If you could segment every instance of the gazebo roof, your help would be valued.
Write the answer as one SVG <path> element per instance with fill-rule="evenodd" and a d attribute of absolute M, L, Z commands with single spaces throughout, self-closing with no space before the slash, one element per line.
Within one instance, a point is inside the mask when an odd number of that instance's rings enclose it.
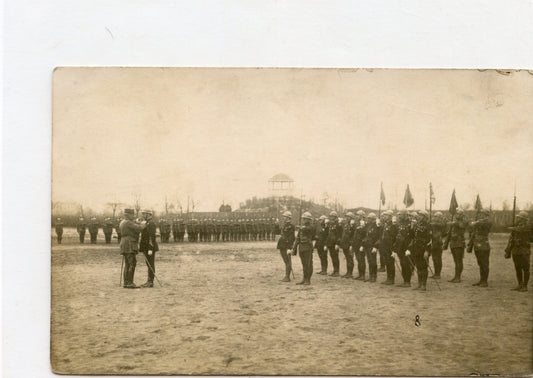
<path fill-rule="evenodd" d="M 278 173 L 268 180 L 270 182 L 276 181 L 277 182 L 293 182 L 294 180 L 290 177 L 287 175 L 282 173 Z"/>

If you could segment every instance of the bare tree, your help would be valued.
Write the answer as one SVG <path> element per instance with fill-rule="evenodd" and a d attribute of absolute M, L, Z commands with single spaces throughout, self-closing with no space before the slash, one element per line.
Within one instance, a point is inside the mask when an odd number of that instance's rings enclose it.
<path fill-rule="evenodd" d="M 141 197 L 142 196 L 138 193 L 133 193 L 134 203 L 134 207 L 136 211 L 136 215 L 138 218 L 141 208 L 140 201 Z"/>
<path fill-rule="evenodd" d="M 112 215 L 113 223 L 115 220 L 116 212 L 119 207 L 125 204 L 118 202 L 115 198 L 112 202 L 108 202 L 106 205 L 110 207 L 112 209 L 113 217 Z"/>

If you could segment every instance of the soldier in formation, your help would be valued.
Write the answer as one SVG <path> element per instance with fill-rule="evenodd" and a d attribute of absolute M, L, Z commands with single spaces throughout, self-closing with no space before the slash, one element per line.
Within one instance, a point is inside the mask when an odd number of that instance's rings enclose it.
<path fill-rule="evenodd" d="M 393 251 L 392 257 L 395 261 L 399 261 L 399 263 L 403 280 L 403 283 L 398 286 L 402 287 L 410 287 L 411 285 L 412 268 L 413 266 L 410 260 L 410 251 L 408 250 L 412 237 L 412 226 L 407 210 L 400 210 L 398 217 L 398 228 L 392 249 Z"/>
<path fill-rule="evenodd" d="M 382 229 L 381 232 L 381 237 L 379 245 L 379 253 L 383 258 L 386 269 L 387 279 L 382 283 L 388 285 L 393 285 L 395 281 L 395 262 L 392 256 L 392 252 L 394 243 L 398 232 L 398 228 L 397 224 L 393 222 L 393 211 L 388 210 L 383 213 Z"/>
<path fill-rule="evenodd" d="M 510 258 L 512 257 L 516 273 L 518 284 L 513 290 L 523 292 L 528 292 L 527 288 L 530 275 L 530 240 L 532 232 L 531 224 L 528 224 L 529 218 L 528 213 L 522 210 L 516 217 L 516 225 L 511 228 L 508 244 L 505 250 L 505 258 Z"/>
<path fill-rule="evenodd" d="M 339 246 L 342 235 L 342 227 L 339 222 L 338 215 L 336 211 L 330 212 L 326 230 L 326 246 L 329 252 L 333 267 L 333 271 L 329 276 L 335 277 L 339 277 Z"/>
<path fill-rule="evenodd" d="M 437 211 L 434 216 L 430 225 L 431 227 L 431 255 L 433 263 L 434 269 L 434 275 L 430 278 L 439 279 L 442 269 L 443 239 L 445 235 L 446 231 L 446 224 L 444 221 L 443 215 L 441 212 Z"/>
<path fill-rule="evenodd" d="M 363 240 L 365 236 L 366 228 L 365 218 L 366 214 L 362 209 L 356 212 L 357 217 L 356 222 L 356 226 L 353 238 L 352 249 L 355 255 L 357 261 L 358 269 L 358 276 L 353 279 L 360 280 L 364 281 L 366 272 L 366 264 L 364 251 L 363 244 Z"/>
<path fill-rule="evenodd" d="M 326 223 L 327 217 L 323 214 L 319 219 L 316 229 L 315 234 L 316 232 L 316 238 L 315 247 L 317 250 L 318 256 L 320 260 L 321 264 L 321 270 L 316 274 L 323 275 L 327 275 L 327 270 L 328 264 L 326 244 L 327 228 Z"/>
<path fill-rule="evenodd" d="M 97 242 L 97 238 L 100 226 L 96 218 L 97 217 L 92 217 L 90 222 L 88 226 L 90 237 L 91 244 L 96 244 Z"/>
<path fill-rule="evenodd" d="M 356 226 L 355 223 L 355 215 L 351 212 L 346 213 L 346 220 L 343 225 L 341 238 L 340 243 L 346 262 L 346 274 L 341 277 L 346 278 L 353 278 L 354 261 L 353 254 L 351 250 L 353 239 L 354 234 Z"/>
<path fill-rule="evenodd" d="M 103 230 L 105 238 L 105 243 L 110 245 L 112 236 L 113 228 L 113 223 L 111 219 L 112 218 L 107 217 L 109 218 L 105 218 L 104 224 L 103 226 Z"/>
<path fill-rule="evenodd" d="M 60 244 L 61 244 L 62 240 L 63 230 L 63 223 L 61 219 L 62 218 L 57 218 L 55 224 L 55 228 L 57 239 L 57 243 Z"/>
<path fill-rule="evenodd" d="M 117 222 L 115 226 L 115 230 L 117 234 L 118 243 L 120 244 L 121 240 L 121 234 L 120 227 L 119 227 L 122 220 L 122 218 L 120 217 L 118 217 Z"/>
<path fill-rule="evenodd" d="M 362 246 L 367 262 L 369 270 L 369 277 L 364 282 L 376 282 L 377 278 L 377 255 L 381 230 L 380 226 L 377 225 L 376 220 L 377 216 L 373 213 L 369 213 L 367 217 L 367 222 L 365 226 L 365 235 L 362 241 Z"/>
<path fill-rule="evenodd" d="M 463 269 L 463 262 L 465 246 L 466 246 L 465 239 L 465 231 L 467 227 L 467 223 L 464 218 L 464 211 L 461 209 L 457 209 L 456 218 L 455 220 L 448 223 L 449 231 L 443 247 L 445 251 L 449 246 L 452 254 L 455 266 L 455 276 L 448 282 L 457 283 L 461 282 L 461 276 Z"/>
<path fill-rule="evenodd" d="M 292 271 L 292 264 L 290 254 L 289 256 L 288 251 L 292 248 L 295 241 L 295 227 L 291 224 L 292 216 L 291 211 L 285 211 L 283 214 L 283 225 L 281 229 L 281 235 L 277 243 L 277 247 L 280 251 L 281 256 L 285 266 L 285 275 L 281 282 L 290 282 L 290 275 Z"/>
<path fill-rule="evenodd" d="M 429 215 L 426 210 L 419 211 L 419 218 L 414 226 L 411 247 L 412 257 L 417 274 L 418 280 L 418 285 L 416 289 L 426 291 L 426 287 L 428 275 L 428 261 L 430 253 L 431 232 L 428 220 Z"/>
<path fill-rule="evenodd" d="M 79 235 L 79 240 L 82 245 L 84 242 L 85 235 L 87 226 L 85 221 L 83 217 L 81 215 L 80 217 L 77 224 L 77 231 Z"/>
<path fill-rule="evenodd" d="M 492 224 L 489 220 L 489 211 L 483 208 L 478 214 L 479 219 L 471 223 L 472 230 L 467 250 L 468 254 L 474 251 L 480 271 L 480 278 L 478 282 L 473 284 L 473 286 L 488 287 L 489 263 L 490 249 L 489 238 L 488 240 Z"/>

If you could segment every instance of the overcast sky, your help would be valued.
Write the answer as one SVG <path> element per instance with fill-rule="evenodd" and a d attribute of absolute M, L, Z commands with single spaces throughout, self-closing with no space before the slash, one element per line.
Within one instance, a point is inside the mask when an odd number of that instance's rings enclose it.
<path fill-rule="evenodd" d="M 166 195 L 171 203 L 180 200 L 185 210 L 188 195 L 198 202 L 197 210 L 216 211 L 223 200 L 236 208 L 241 201 L 253 196 L 267 196 L 267 180 L 276 173 L 284 173 L 294 178 L 296 191 L 318 201 L 326 191 L 349 207 L 378 207 L 381 181 L 388 201 L 401 205 L 406 184 L 410 185 L 417 208 L 423 208 L 431 180 L 436 196 L 435 208 L 448 208 L 451 191 L 455 189 L 459 203 L 473 202 L 478 192 L 485 207 L 501 208 L 503 200 L 512 201 L 515 178 L 519 206 L 533 200 L 533 74 L 523 71 L 503 75 L 494 71 L 437 70 L 253 69 L 63 68 L 54 72 L 52 197 L 54 201 L 77 201 L 96 209 L 113 199 L 132 204 L 132 193 L 140 193 L 143 207 L 162 207 Z"/>

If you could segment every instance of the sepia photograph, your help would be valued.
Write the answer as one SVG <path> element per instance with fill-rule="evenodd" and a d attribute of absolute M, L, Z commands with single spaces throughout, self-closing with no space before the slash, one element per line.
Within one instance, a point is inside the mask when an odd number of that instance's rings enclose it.
<path fill-rule="evenodd" d="M 407 376 L 530 375 L 533 370 L 533 301 L 530 282 L 530 244 L 533 239 L 533 117 L 533 70 L 380 69 L 362 68 L 199 68 L 57 67 L 53 74 L 50 364 L 58 374 L 161 375 L 368 375 Z"/>

